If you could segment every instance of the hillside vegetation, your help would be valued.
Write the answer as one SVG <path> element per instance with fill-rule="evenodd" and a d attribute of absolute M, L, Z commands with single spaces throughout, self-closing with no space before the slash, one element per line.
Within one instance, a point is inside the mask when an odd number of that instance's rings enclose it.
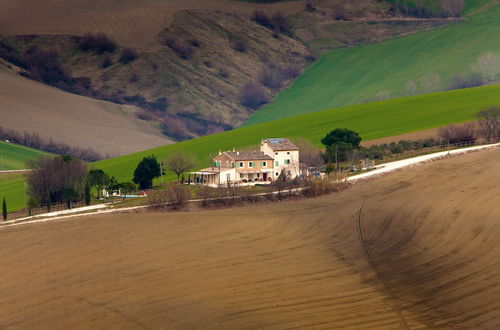
<path fill-rule="evenodd" d="M 209 165 L 213 156 L 221 149 L 228 150 L 234 147 L 240 148 L 259 144 L 261 139 L 267 137 L 302 137 L 310 140 L 319 146 L 322 138 L 333 129 L 339 127 L 345 127 L 358 131 L 364 140 L 369 140 L 411 132 L 472 120 L 480 109 L 494 105 L 500 105 L 500 85 L 489 86 L 424 95 L 395 99 L 328 110 L 274 121 L 246 127 L 186 141 L 129 155 L 114 158 L 94 163 L 95 167 L 103 169 L 123 181 L 130 180 L 134 169 L 140 160 L 144 157 L 153 154 L 160 159 L 177 150 L 184 150 L 193 154 L 198 160 L 200 168 Z M 173 180 L 173 175 L 169 173 L 168 177 Z"/>
<path fill-rule="evenodd" d="M 9 170 L 19 170 L 27 168 L 26 162 L 31 159 L 44 155 L 48 154 L 37 150 L 6 142 L 0 141 L 0 171 Z"/>
<path fill-rule="evenodd" d="M 136 2 L 125 1 L 118 4 L 108 0 L 85 5 L 71 1 L 52 0 L 42 3 L 31 0 L 20 2 L 9 0 L 0 4 L 0 57 L 19 67 L 22 75 L 73 93 L 142 108 L 134 116 L 155 124 L 166 135 L 178 141 L 230 129 L 241 125 L 255 109 L 273 100 L 274 96 L 289 85 L 317 57 L 315 53 L 334 47 L 354 46 L 416 32 L 451 23 L 448 19 L 412 19 L 392 10 L 389 3 L 376 0 L 359 0 L 354 3 L 336 0 L 318 1 L 311 10 L 303 1 L 289 1 L 270 4 L 256 4 L 227 0 L 207 1 L 191 0 L 187 2 L 147 0 Z M 338 8 L 342 8 L 343 16 L 338 16 Z M 24 21 L 30 12 L 29 22 Z"/>
<path fill-rule="evenodd" d="M 458 82 L 469 79 L 474 65 L 479 57 L 490 52 L 500 54 L 500 46 L 496 37 L 500 34 L 500 6 L 498 1 L 465 1 L 465 13 L 469 15 L 465 21 L 429 31 L 393 39 L 370 45 L 346 49 L 334 50 L 325 54 L 302 74 L 289 88 L 278 95 L 275 102 L 253 113 L 246 124 L 254 124 L 280 118 L 379 99 L 430 92 L 445 89 Z"/>
<path fill-rule="evenodd" d="M 346 191 L 318 198 L 217 210 L 185 212 L 151 212 L 104 215 L 15 227 L 0 227 L 2 271 L 0 275 L 0 325 L 23 329 L 40 328 L 70 329 L 83 327 L 105 329 L 139 328 L 144 329 L 278 329 L 420 329 L 498 329 L 500 325 L 500 230 L 499 213 L 500 149 L 474 153 L 419 166 L 351 187 Z"/>

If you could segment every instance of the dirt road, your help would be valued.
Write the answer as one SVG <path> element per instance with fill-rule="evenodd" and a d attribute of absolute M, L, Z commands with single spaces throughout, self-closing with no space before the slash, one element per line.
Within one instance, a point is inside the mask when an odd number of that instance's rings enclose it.
<path fill-rule="evenodd" d="M 496 149 L 430 163 L 355 185 L 346 191 L 314 199 L 211 211 L 169 213 L 137 213 L 90 217 L 74 220 L 6 228 L 0 229 L 0 329 L 50 328 L 145 329 L 256 329 L 330 329 L 339 328 L 362 329 L 402 329 L 402 317 L 409 328 L 492 329 L 500 327 L 500 173 L 500 150 Z"/>

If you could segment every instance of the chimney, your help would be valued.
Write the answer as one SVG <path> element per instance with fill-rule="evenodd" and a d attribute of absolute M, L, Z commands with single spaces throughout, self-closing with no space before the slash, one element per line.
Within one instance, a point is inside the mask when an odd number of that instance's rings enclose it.
<path fill-rule="evenodd" d="M 220 151 L 219 149 L 219 155 L 223 154 L 222 153 L 221 149 Z"/>
<path fill-rule="evenodd" d="M 233 152 L 237 151 L 236 150 L 234 146 L 233 148 Z"/>
<path fill-rule="evenodd" d="M 239 151 L 237 151 L 236 154 L 239 155 Z"/>

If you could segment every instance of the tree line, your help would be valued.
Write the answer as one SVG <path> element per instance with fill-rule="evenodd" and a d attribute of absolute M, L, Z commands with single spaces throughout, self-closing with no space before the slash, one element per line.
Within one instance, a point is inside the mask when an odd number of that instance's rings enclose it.
<path fill-rule="evenodd" d="M 69 155 L 73 157 L 92 162 L 106 158 L 102 154 L 90 148 L 77 147 L 71 146 L 65 143 L 56 142 L 51 139 L 47 139 L 43 138 L 37 133 L 20 132 L 0 126 L 0 140 L 8 140 L 14 143 L 35 149 L 51 153 L 62 155 Z"/>

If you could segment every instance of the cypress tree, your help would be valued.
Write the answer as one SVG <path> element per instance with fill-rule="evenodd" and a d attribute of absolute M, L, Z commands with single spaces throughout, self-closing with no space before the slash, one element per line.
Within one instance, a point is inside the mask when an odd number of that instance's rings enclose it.
<path fill-rule="evenodd" d="M 2 206 L 3 217 L 3 220 L 6 221 L 8 216 L 6 200 L 4 196 Z"/>
<path fill-rule="evenodd" d="M 91 195 L 89 183 L 86 183 L 85 188 L 85 203 L 86 205 L 90 205 L 91 199 Z"/>

